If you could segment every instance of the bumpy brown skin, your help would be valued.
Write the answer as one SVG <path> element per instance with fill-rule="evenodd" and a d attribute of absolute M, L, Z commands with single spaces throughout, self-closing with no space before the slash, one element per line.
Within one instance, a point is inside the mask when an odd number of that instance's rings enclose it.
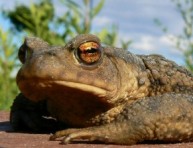
<path fill-rule="evenodd" d="M 71 128 L 66 130 L 60 131 L 51 136 L 51 140 L 64 136 L 63 142 L 68 143 L 83 139 L 87 141 L 99 141 L 104 143 L 125 144 L 129 145 L 148 140 L 157 140 L 165 142 L 173 142 L 188 141 L 193 139 L 193 75 L 185 69 L 159 55 L 151 55 L 147 56 L 141 55 L 135 55 L 118 48 L 108 47 L 101 47 L 102 53 L 100 59 L 92 64 L 86 64 L 77 57 L 77 50 L 80 44 L 90 41 L 100 44 L 99 40 L 96 36 L 87 34 L 77 36 L 63 47 L 50 46 L 45 42 L 37 38 L 27 38 L 19 51 L 19 56 L 23 64 L 17 75 L 17 84 L 22 93 L 17 96 L 12 106 L 10 119 L 14 128 L 17 129 L 24 125 L 34 131 L 41 130 L 44 126 L 41 120 L 47 120 L 42 116 L 50 116 L 56 119 L 51 121 L 50 127 L 64 125 Z"/>

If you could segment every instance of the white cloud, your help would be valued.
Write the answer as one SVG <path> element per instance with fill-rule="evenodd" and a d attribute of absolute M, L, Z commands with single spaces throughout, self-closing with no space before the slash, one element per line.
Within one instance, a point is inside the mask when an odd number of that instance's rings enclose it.
<path fill-rule="evenodd" d="M 156 39 L 152 36 L 148 35 L 144 35 L 146 36 L 142 36 L 138 38 L 140 39 L 132 44 L 132 48 L 137 49 L 146 50 L 150 51 L 148 50 L 155 50 L 156 48 L 155 43 Z"/>
<path fill-rule="evenodd" d="M 173 45 L 172 41 L 170 40 L 174 37 L 171 35 L 163 35 L 165 36 L 161 36 L 159 40 L 161 41 L 159 42 L 167 45 Z"/>
<path fill-rule="evenodd" d="M 176 45 L 179 40 L 179 38 L 178 37 L 171 34 L 169 35 L 160 37 L 160 43 L 164 43 L 162 44 L 170 46 L 172 47 L 176 47 Z M 182 52 L 186 51 L 189 45 L 189 40 L 181 38 L 180 40 L 180 44 L 179 45 L 180 49 L 178 49 L 182 51 Z M 175 51 L 177 51 L 176 48 Z"/>
<path fill-rule="evenodd" d="M 178 55 L 178 56 L 182 54 L 180 51 L 175 48 L 175 43 L 173 39 L 175 39 L 174 36 L 170 35 L 166 35 L 158 36 L 146 34 L 130 34 L 130 36 L 125 35 L 121 35 L 121 36 L 123 40 L 127 40 L 129 39 L 133 40 L 133 42 L 130 47 L 130 50 L 135 51 L 138 53 L 145 54 L 150 54 L 152 53 L 166 55 L 167 53 L 170 54 L 174 55 Z M 172 36 L 173 38 L 171 39 Z M 135 38 L 132 38 L 133 37 Z"/>

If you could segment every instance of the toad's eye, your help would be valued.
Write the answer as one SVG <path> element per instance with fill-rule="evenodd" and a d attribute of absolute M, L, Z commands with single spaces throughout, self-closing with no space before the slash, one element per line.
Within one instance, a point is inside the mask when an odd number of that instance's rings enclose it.
<path fill-rule="evenodd" d="M 19 50 L 18 55 L 19 59 L 23 65 L 25 63 L 27 59 L 29 59 L 32 53 L 32 50 L 27 47 L 26 45 L 22 45 Z"/>
<path fill-rule="evenodd" d="M 98 43 L 94 42 L 87 42 L 83 43 L 79 46 L 77 50 L 77 54 L 79 61 L 85 64 L 90 65 L 95 63 L 100 60 L 102 54 L 100 45 Z"/>

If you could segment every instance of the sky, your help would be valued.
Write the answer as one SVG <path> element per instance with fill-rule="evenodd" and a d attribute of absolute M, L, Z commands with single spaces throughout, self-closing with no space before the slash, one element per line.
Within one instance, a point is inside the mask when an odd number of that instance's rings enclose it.
<path fill-rule="evenodd" d="M 174 3 L 170 0 L 156 1 L 158 0 L 106 0 L 103 8 L 99 15 L 94 19 L 93 24 L 93 30 L 99 30 L 105 27 L 110 28 L 114 23 L 118 28 L 118 38 L 125 41 L 132 40 L 132 43 L 128 50 L 136 54 L 161 54 L 167 58 L 172 60 L 181 65 L 184 65 L 184 61 L 183 57 L 182 52 L 176 49 L 171 39 L 172 35 L 179 35 L 183 30 L 183 22 L 179 12 L 178 12 Z M 0 9 L 13 9 L 18 4 L 22 4 L 29 5 L 29 1 L 23 0 L 0 0 Z M 65 8 L 59 3 L 59 0 L 53 0 L 54 4 L 56 8 L 56 14 L 61 14 L 65 12 Z M 3 18 L 0 10 L 0 26 L 7 30 L 8 30 L 10 25 L 8 21 Z M 155 23 L 154 19 L 159 19 L 169 30 L 167 34 L 163 32 L 159 26 Z M 37 0 L 30 0 L 33 1 L 39 1 Z M 80 2 L 82 0 L 76 0 Z M 119 46 L 119 43 L 116 45 Z M 97 2 L 96 0 L 93 2 Z"/>

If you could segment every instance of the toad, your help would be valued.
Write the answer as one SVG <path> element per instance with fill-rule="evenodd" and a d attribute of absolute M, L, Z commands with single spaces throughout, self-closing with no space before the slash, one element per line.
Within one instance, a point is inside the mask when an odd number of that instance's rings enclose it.
<path fill-rule="evenodd" d="M 16 98 L 11 108 L 10 121 L 15 130 L 25 128 L 35 132 L 39 132 L 44 130 L 53 131 L 53 129 L 58 130 L 55 134 L 51 135 L 50 140 L 54 140 L 63 137 L 62 142 L 66 144 L 84 140 L 84 142 L 97 141 L 104 143 L 122 144 L 129 145 L 147 141 L 179 142 L 190 141 L 193 137 L 193 75 L 186 69 L 159 55 L 136 55 L 120 48 L 106 46 L 102 46 L 98 37 L 90 34 L 84 34 L 77 36 L 64 46 L 52 46 L 40 39 L 34 37 L 26 38 L 19 50 L 19 58 L 22 64 L 16 78 L 17 84 L 21 92 Z"/>

